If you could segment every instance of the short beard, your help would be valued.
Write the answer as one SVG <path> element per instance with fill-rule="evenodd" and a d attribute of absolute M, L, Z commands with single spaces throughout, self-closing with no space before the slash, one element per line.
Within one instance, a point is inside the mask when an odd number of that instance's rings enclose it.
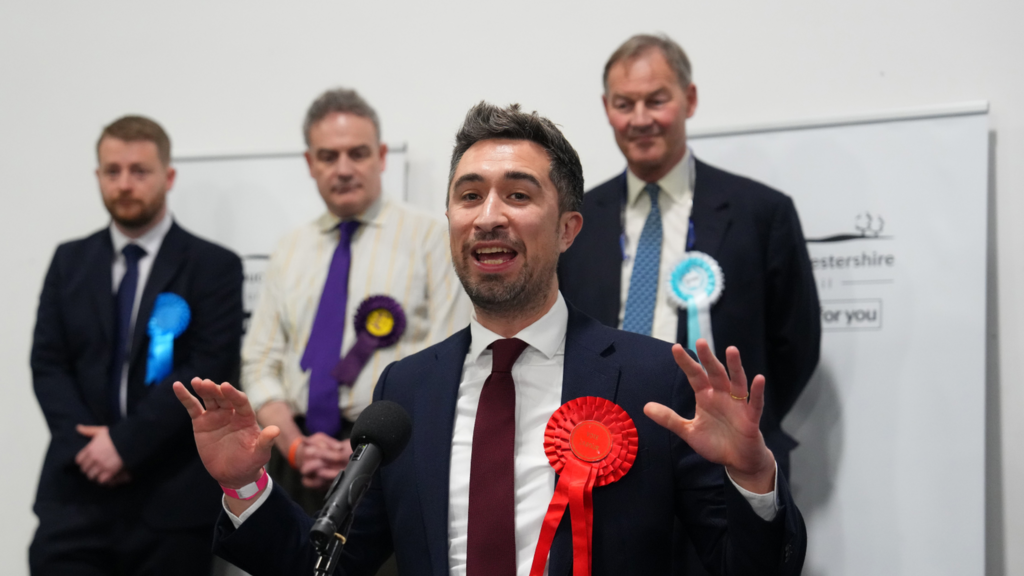
<path fill-rule="evenodd" d="M 550 288 L 550 279 L 556 274 L 557 260 L 541 269 L 536 269 L 525 262 L 519 275 L 510 281 L 506 281 L 499 274 L 485 274 L 477 282 L 472 278 L 469 269 L 468 259 L 473 257 L 467 244 L 463 248 L 462 257 L 453 259 L 454 269 L 473 305 L 477 308 L 491 315 L 501 317 L 515 317 L 527 315 L 543 307 Z M 478 240 L 489 240 L 498 238 L 478 238 Z M 506 234 L 501 239 L 508 239 Z"/>
<path fill-rule="evenodd" d="M 135 230 L 144 228 L 150 225 L 161 212 L 166 201 L 156 202 L 150 205 L 144 205 L 139 213 L 135 216 L 131 218 L 120 217 L 117 213 L 116 208 L 116 199 L 110 203 L 105 202 L 107 210 L 113 221 L 122 227 L 129 230 Z"/>

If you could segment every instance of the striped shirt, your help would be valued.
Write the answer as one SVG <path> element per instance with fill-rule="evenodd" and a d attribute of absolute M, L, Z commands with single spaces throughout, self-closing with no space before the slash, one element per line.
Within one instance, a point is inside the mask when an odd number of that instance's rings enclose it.
<path fill-rule="evenodd" d="M 359 219 L 361 223 L 352 237 L 346 324 L 339 358 L 355 344 L 354 315 L 361 302 L 373 295 L 387 295 L 400 302 L 407 319 L 406 331 L 395 345 L 375 351 L 351 388 L 340 388 L 340 407 L 346 419 L 353 421 L 370 402 L 379 375 L 387 365 L 442 340 L 469 324 L 472 307 L 452 267 L 445 221 L 405 204 L 380 198 Z M 309 373 L 300 367 L 332 259 L 339 240 L 339 218 L 328 213 L 284 236 L 271 256 L 264 278 L 261 297 L 255 310 L 242 348 L 242 384 L 255 410 L 271 400 L 285 401 L 296 415 L 305 415 L 308 402 Z"/>

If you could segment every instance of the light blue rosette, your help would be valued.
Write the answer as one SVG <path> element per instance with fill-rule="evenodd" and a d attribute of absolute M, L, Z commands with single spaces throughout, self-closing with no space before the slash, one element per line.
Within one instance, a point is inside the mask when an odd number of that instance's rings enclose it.
<path fill-rule="evenodd" d="M 184 332 L 190 322 L 191 314 L 188 304 L 181 296 L 173 293 L 162 293 L 157 295 L 152 313 L 147 326 L 150 342 L 148 354 L 145 384 L 149 385 L 159 382 L 171 372 L 173 363 L 173 341 Z"/>
<path fill-rule="evenodd" d="M 703 252 L 691 251 L 685 253 L 681 261 L 675 266 L 668 280 L 668 295 L 673 303 L 687 311 L 687 320 L 688 348 L 694 351 L 697 339 L 704 338 L 714 353 L 714 346 L 711 323 L 710 308 L 718 301 L 724 288 L 724 275 L 718 263 L 709 255 Z"/>

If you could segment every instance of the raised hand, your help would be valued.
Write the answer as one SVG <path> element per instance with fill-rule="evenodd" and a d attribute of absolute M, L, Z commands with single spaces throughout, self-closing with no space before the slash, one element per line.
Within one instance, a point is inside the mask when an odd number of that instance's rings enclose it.
<path fill-rule="evenodd" d="M 280 431 L 275 425 L 261 430 L 245 394 L 228 383 L 217 385 L 213 381 L 194 378 L 191 383 L 197 395 L 202 398 L 203 404 L 191 394 L 180 381 L 173 384 L 174 393 L 188 411 L 192 421 L 197 448 L 204 465 L 213 478 L 224 487 L 238 489 L 259 479 L 262 467 L 269 461 L 273 441 Z"/>
<path fill-rule="evenodd" d="M 667 406 L 652 402 L 645 405 L 644 412 L 657 423 L 675 433 L 707 460 L 724 465 L 735 482 L 744 488 L 756 493 L 767 493 L 773 490 L 775 469 L 774 456 L 765 444 L 759 428 L 759 423 L 764 404 L 765 379 L 760 374 L 754 378 L 748 390 L 746 377 L 737 348 L 729 347 L 726 351 L 728 372 L 711 351 L 706 341 L 700 338 L 695 345 L 701 363 L 694 361 L 678 343 L 672 347 L 674 358 L 687 377 L 696 397 L 696 410 L 693 420 L 684 419 Z"/>

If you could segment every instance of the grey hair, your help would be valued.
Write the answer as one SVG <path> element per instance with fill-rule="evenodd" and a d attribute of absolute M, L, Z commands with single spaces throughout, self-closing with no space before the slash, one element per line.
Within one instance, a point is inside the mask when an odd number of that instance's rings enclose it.
<path fill-rule="evenodd" d="M 307 112 L 303 125 L 303 132 L 306 145 L 310 146 L 310 131 L 313 125 L 319 122 L 331 113 L 347 113 L 369 119 L 373 123 L 379 143 L 381 134 L 380 123 L 376 112 L 354 89 L 336 88 L 327 91 L 320 95 L 311 105 Z"/>
<path fill-rule="evenodd" d="M 609 72 L 613 65 L 620 61 L 636 58 L 654 49 L 659 50 L 675 73 L 680 86 L 685 90 L 692 82 L 692 70 L 690 62 L 684 50 L 674 41 L 666 35 L 662 34 L 655 35 L 645 34 L 638 34 L 625 41 L 610 57 L 605 65 L 603 77 L 604 90 L 607 94 Z"/>
<path fill-rule="evenodd" d="M 482 101 L 468 111 L 463 124 L 457 134 L 455 146 L 452 153 L 448 185 L 450 189 L 457 167 L 465 152 L 477 142 L 494 139 L 526 140 L 536 143 L 545 150 L 550 160 L 549 177 L 558 192 L 560 213 L 580 210 L 583 204 L 584 182 L 581 162 L 577 153 L 554 123 L 534 112 L 528 114 L 521 111 L 518 103 L 502 108 Z"/>

